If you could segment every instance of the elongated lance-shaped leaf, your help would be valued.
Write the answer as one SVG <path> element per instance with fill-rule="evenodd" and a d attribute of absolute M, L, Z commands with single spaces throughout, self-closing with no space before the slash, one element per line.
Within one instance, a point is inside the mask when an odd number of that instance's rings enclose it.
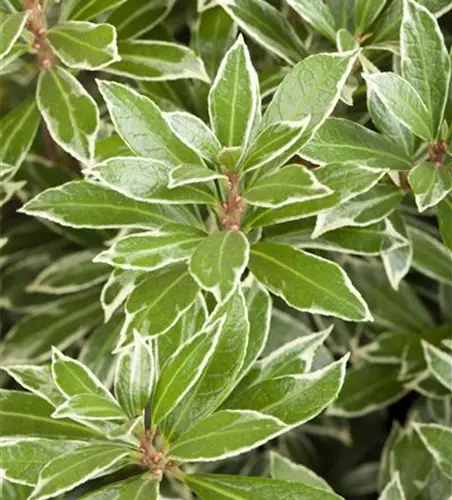
<path fill-rule="evenodd" d="M 155 363 L 153 354 L 148 342 L 143 339 L 137 332 L 134 332 L 134 342 L 126 347 L 120 356 L 117 364 L 114 385 L 115 395 L 117 400 L 131 420 L 142 413 L 150 401 L 154 382 Z"/>
<path fill-rule="evenodd" d="M 101 253 L 95 258 L 95 262 L 104 262 L 123 269 L 138 270 L 145 270 L 150 271 L 162 268 L 174 263 L 187 260 L 195 249 L 203 240 L 207 236 L 203 232 L 192 227 L 175 225 L 175 230 L 167 233 L 163 230 L 159 232 L 140 233 L 127 236 L 118 240 L 108 250 Z"/>
<path fill-rule="evenodd" d="M 120 193 L 96 183 L 76 181 L 64 184 L 55 188 L 51 188 L 41 193 L 23 206 L 20 211 L 29 215 L 41 217 L 65 226 L 80 228 L 116 228 L 120 227 L 157 228 L 169 222 L 181 222 L 187 217 L 192 220 L 190 216 L 176 207 L 151 204 L 129 198 Z"/>
<path fill-rule="evenodd" d="M 165 362 L 160 372 L 152 403 L 152 423 L 156 426 L 169 415 L 198 380 L 210 359 L 218 343 L 225 321 L 225 317 L 221 319 L 192 337 L 178 347 L 172 355 Z"/>
<path fill-rule="evenodd" d="M 102 290 L 100 299 L 102 307 L 104 311 L 104 318 L 106 322 L 108 322 L 117 309 L 122 305 L 136 286 L 143 273 L 136 271 L 126 271 L 119 269 L 115 269 L 110 275 Z"/>
<path fill-rule="evenodd" d="M 176 440 L 170 447 L 169 455 L 179 460 L 195 462 L 201 462 L 228 458 L 252 450 L 285 431 L 286 425 L 278 419 L 258 412 L 247 410 L 225 410 L 214 413 L 191 428 Z"/>
<path fill-rule="evenodd" d="M 335 42 L 336 30 L 335 21 L 328 4 L 322 1 L 316 2 L 311 2 L 308 0 L 288 0 L 288 4 L 305 20 L 311 24 L 314 28 L 332 41 Z"/>
<path fill-rule="evenodd" d="M 300 165 L 288 165 L 275 172 L 269 174 L 259 179 L 244 190 L 244 196 L 248 203 L 256 206 L 274 208 L 278 208 L 295 203 L 325 197 L 333 192 L 330 188 L 321 184 L 314 175 L 307 168 Z"/>
<path fill-rule="evenodd" d="M 159 483 L 149 477 L 147 473 L 140 476 L 135 475 L 127 479 L 109 484 L 107 486 L 84 495 L 85 500 L 108 500 L 114 498 L 117 500 L 125 500 L 129 499 L 138 500 L 161 500 L 165 498 L 159 495 Z"/>
<path fill-rule="evenodd" d="M 221 331 L 219 339 L 214 351 L 202 373 L 201 377 L 167 419 L 163 426 L 163 434 L 169 443 L 173 442 L 175 437 L 179 436 L 193 425 L 212 413 L 228 396 L 235 384 L 236 379 L 243 365 L 247 348 L 249 335 L 249 324 L 245 300 L 240 287 L 228 300 L 218 305 L 207 321 L 207 325 L 212 325 L 226 314 L 226 321 Z"/>
<path fill-rule="evenodd" d="M 354 321 L 368 321 L 372 319 L 369 309 L 361 296 L 345 273 L 337 264 L 286 245 L 275 243 L 260 243 L 251 247 L 250 269 L 256 277 L 260 281 L 273 293 L 281 297 L 290 305 L 300 310 L 334 316 Z"/>
<path fill-rule="evenodd" d="M 378 2 L 374 2 L 371 0 L 357 0 L 355 3 L 355 21 L 356 29 L 358 34 L 363 34 L 378 17 L 384 8 L 388 0 L 382 0 Z"/>
<path fill-rule="evenodd" d="M 386 107 L 389 112 L 414 134 L 419 137 L 426 140 L 432 140 L 435 136 L 430 112 L 415 89 L 409 82 L 398 75 L 394 73 L 378 73 L 371 75 L 363 75 L 369 87 L 370 91 L 376 94 Z"/>
<path fill-rule="evenodd" d="M 422 344 L 424 354 L 429 370 L 435 377 L 438 381 L 452 392 L 452 356 L 444 351 L 427 342 L 423 341 Z"/>
<path fill-rule="evenodd" d="M 442 124 L 451 76 L 451 63 L 444 39 L 435 17 L 423 6 L 413 0 L 403 0 L 403 17 L 400 35 L 401 41 L 401 51 L 402 73 L 403 77 L 410 82 L 425 104 L 431 116 L 434 134 L 438 131 Z"/>
<path fill-rule="evenodd" d="M 104 422 L 114 420 L 126 420 L 126 415 L 122 409 L 112 398 L 92 393 L 81 393 L 73 396 L 68 399 L 62 404 L 56 408 L 52 415 L 54 419 L 69 418 L 77 420 L 88 421 L 100 421 Z"/>
<path fill-rule="evenodd" d="M 75 4 L 73 9 L 70 13 L 69 18 L 72 20 L 83 21 L 92 19 L 98 15 L 107 11 L 115 8 L 126 2 L 128 0 L 84 0 Z"/>
<path fill-rule="evenodd" d="M 260 101 L 258 77 L 252 64 L 248 49 L 241 35 L 223 58 L 209 93 L 209 114 L 212 127 L 221 144 L 225 147 L 244 147 L 247 143 L 255 120 L 260 114 Z"/>
<path fill-rule="evenodd" d="M 120 59 L 118 52 L 116 41 L 116 32 L 113 26 L 106 24 L 97 24 L 81 21 L 69 21 L 57 25 L 50 30 L 48 34 L 48 39 L 51 46 L 54 51 L 64 64 L 72 68 L 91 70 L 97 70 L 102 69 Z"/>
<path fill-rule="evenodd" d="M 0 121 L 0 135 L 2 139 L 2 146 L 0 149 L 0 161 L 8 164 L 14 167 L 18 167 L 22 162 L 27 154 L 34 140 L 40 120 L 40 115 L 34 98 L 26 101 L 2 117 Z"/>
<path fill-rule="evenodd" d="M 187 78 L 197 79 L 206 82 L 210 81 L 201 58 L 188 48 L 182 45 L 170 42 L 147 40 L 121 40 L 118 45 L 120 60 L 108 66 L 104 71 L 122 76 L 145 81 L 160 81 L 175 80 Z"/>
<path fill-rule="evenodd" d="M 177 187 L 187 185 L 202 183 L 212 180 L 219 179 L 226 179 L 225 175 L 205 167 L 189 164 L 182 164 L 172 169 L 169 173 L 169 180 L 168 187 L 172 190 Z"/>
<path fill-rule="evenodd" d="M 11 15 L 6 15 L 2 11 L 2 18 L 0 24 L 0 59 L 2 59 L 9 53 L 17 39 L 18 39 L 22 32 L 29 16 L 29 12 L 28 11 L 12 13 Z"/>
<path fill-rule="evenodd" d="M 37 104 L 52 137 L 63 149 L 83 163 L 90 164 L 93 158 L 95 142 L 99 125 L 99 113 L 96 103 L 75 77 L 61 67 L 56 67 L 41 72 L 38 80 L 37 91 Z"/>
<path fill-rule="evenodd" d="M 452 174 L 448 169 L 448 165 L 435 165 L 429 162 L 422 162 L 412 168 L 407 178 L 415 196 L 415 200 L 419 211 L 422 212 L 428 208 L 436 205 L 448 195 L 452 190 Z"/>
<path fill-rule="evenodd" d="M 71 451 L 54 459 L 43 468 L 35 488 L 30 498 L 34 500 L 54 497 L 72 489 L 79 485 L 97 477 L 103 476 L 119 469 L 126 464 L 131 457 L 132 453 L 132 449 L 123 444 L 118 444 L 106 441 L 102 443 L 94 443 L 86 446 L 79 450 Z"/>
<path fill-rule="evenodd" d="M 396 472 L 391 481 L 387 485 L 381 493 L 379 500 L 406 500 L 405 492 L 404 491 L 400 480 L 400 476 L 399 472 Z"/>
<path fill-rule="evenodd" d="M 452 252 L 452 228 L 449 223 L 452 218 L 452 194 L 448 194 L 437 206 L 437 215 L 439 228 L 442 239 L 445 246 Z"/>
<path fill-rule="evenodd" d="M 305 50 L 293 27 L 287 21 L 276 8 L 262 0 L 220 0 L 219 3 L 238 25 L 246 33 L 258 43 L 290 64 L 297 62 L 305 55 Z"/>
<path fill-rule="evenodd" d="M 446 475 L 452 478 L 452 431 L 450 428 L 436 424 L 415 424 L 415 428 L 424 445 L 432 456 L 435 462 Z"/>
<path fill-rule="evenodd" d="M 196 153 L 180 140 L 172 130 L 159 109 L 153 101 L 124 85 L 113 82 L 98 81 L 99 89 L 105 101 L 116 130 L 129 147 L 140 156 L 162 161 L 173 167 L 185 163 L 204 165 L 202 160 Z"/>
<path fill-rule="evenodd" d="M 214 295 L 218 302 L 222 302 L 228 298 L 231 293 L 238 287 L 241 277 L 248 263 L 249 253 L 249 244 L 245 235 L 239 231 L 224 231 L 211 234 L 200 243 L 192 254 L 189 265 L 190 273 L 197 283 L 205 290 L 210 292 Z"/>

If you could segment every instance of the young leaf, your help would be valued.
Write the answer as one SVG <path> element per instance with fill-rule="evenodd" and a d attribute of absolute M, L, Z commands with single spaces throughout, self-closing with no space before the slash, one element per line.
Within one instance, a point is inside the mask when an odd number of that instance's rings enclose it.
<path fill-rule="evenodd" d="M 278 419 L 255 411 L 239 410 L 224 410 L 215 413 L 198 423 L 183 434 L 172 444 L 169 450 L 169 456 L 182 461 L 201 462 L 228 458 L 253 449 L 263 444 L 285 430 L 286 426 Z"/>
<path fill-rule="evenodd" d="M 424 162 L 415 166 L 409 173 L 408 180 L 415 196 L 416 204 L 420 212 L 438 204 L 442 200 L 452 191 L 452 174 L 448 171 L 446 166 L 439 165 L 437 166 L 432 163 Z"/>
<path fill-rule="evenodd" d="M 241 277 L 247 265 L 249 256 L 249 244 L 247 239 L 243 233 L 239 231 L 223 231 L 211 234 L 200 243 L 192 254 L 189 265 L 190 273 L 197 283 L 205 290 L 210 292 L 214 295 L 218 302 L 223 302 L 237 288 Z"/>
<path fill-rule="evenodd" d="M 391 481 L 387 485 L 382 492 L 378 500 L 407 500 L 401 483 L 400 478 L 399 472 L 396 472 Z"/>
<path fill-rule="evenodd" d="M 2 18 L 0 22 L 0 59 L 3 59 L 11 50 L 14 44 L 21 34 L 29 17 L 29 13 L 27 10 L 8 15 L 2 12 Z"/>
<path fill-rule="evenodd" d="M 434 16 L 423 6 L 413 0 L 403 0 L 403 17 L 400 35 L 401 41 L 401 53 L 402 75 L 415 89 L 425 104 L 430 115 L 434 134 L 438 131 L 442 124 L 451 75 L 451 63 L 442 33 Z"/>
<path fill-rule="evenodd" d="M 95 141 L 99 125 L 99 113 L 96 103 L 75 77 L 61 67 L 57 67 L 40 72 L 37 88 L 37 104 L 52 137 L 63 149 L 83 163 L 90 164 L 94 156 Z"/>
<path fill-rule="evenodd" d="M 106 24 L 94 24 L 89 22 L 73 21 L 69 21 L 61 24 L 58 24 L 49 31 L 48 36 L 49 43 L 57 55 L 65 65 L 74 68 L 88 70 L 98 70 L 103 68 L 120 59 L 116 43 L 116 32 L 113 26 Z"/>
<path fill-rule="evenodd" d="M 117 7 L 128 0 L 83 0 L 76 3 L 75 7 L 71 12 L 69 18 L 72 20 L 82 21 L 89 20 L 94 18 L 100 14 Z"/>
<path fill-rule="evenodd" d="M 113 472 L 125 465 L 132 454 L 132 450 L 125 445 L 121 445 L 109 442 L 95 443 L 86 446 L 79 450 L 71 451 L 52 460 L 42 470 L 39 479 L 29 500 L 45 499 L 57 496 L 67 491 L 71 490 L 77 486 L 90 480 Z"/>
<path fill-rule="evenodd" d="M 429 111 L 419 95 L 409 82 L 398 75 L 394 73 L 378 73 L 364 76 L 370 90 L 376 94 L 386 107 L 388 111 L 417 136 L 426 140 L 432 140 L 435 136 L 432 123 L 431 115 Z"/>
<path fill-rule="evenodd" d="M 0 121 L 0 135 L 2 138 L 2 146 L 0 149 L 0 161 L 8 164 L 14 167 L 19 167 L 25 158 L 34 140 L 40 120 L 40 114 L 34 98 L 26 100 L 23 104 L 18 106 L 8 113 L 4 115 Z"/>
<path fill-rule="evenodd" d="M 168 416 L 168 415 L 179 403 L 187 393 L 199 379 L 206 365 L 209 361 L 215 349 L 224 325 L 224 320 L 222 319 L 210 327 L 200 332 L 178 347 L 172 355 L 165 362 L 160 372 L 152 403 L 152 421 L 153 425 L 157 425 Z"/>
<path fill-rule="evenodd" d="M 101 292 L 101 304 L 104 311 L 104 316 L 105 322 L 109 321 L 114 313 L 124 302 L 136 286 L 142 274 L 141 272 L 127 271 L 119 269 L 115 269 L 110 275 Z"/>
<path fill-rule="evenodd" d="M 84 495 L 84 500 L 110 500 L 113 498 L 117 500 L 162 500 L 165 498 L 159 495 L 159 483 L 151 479 L 148 474 L 144 474 L 140 476 L 136 475 L 126 479 L 109 484 L 102 488 Z"/>
<path fill-rule="evenodd" d="M 448 476 L 452 478 L 452 455 L 451 451 L 452 447 L 452 430 L 443 426 L 435 424 L 416 424 L 415 428 L 424 445 L 432 456 L 434 460 L 441 470 Z"/>
<path fill-rule="evenodd" d="M 258 78 L 251 61 L 250 55 L 242 37 L 239 37 L 235 43 L 226 54 L 221 63 L 209 93 L 209 114 L 212 128 L 223 147 L 235 147 L 246 146 L 256 117 L 260 115 L 260 103 Z"/>
<path fill-rule="evenodd" d="M 132 150 L 136 152 L 138 156 L 142 156 L 167 163 L 170 167 L 186 163 L 204 166 L 202 159 L 191 149 L 182 142 L 172 130 L 159 109 L 152 100 L 138 93 L 130 88 L 115 82 L 98 81 L 99 89 L 107 105 L 112 120 L 119 134 Z"/>
<path fill-rule="evenodd" d="M 355 5 L 355 21 L 356 29 L 358 34 L 364 34 L 370 26 L 378 17 L 381 12 L 384 8 L 388 0 L 382 0 L 378 2 L 375 2 L 371 0 L 356 0 Z"/>
<path fill-rule="evenodd" d="M 324 1 L 312 2 L 308 0 L 288 0 L 288 4 L 305 20 L 326 37 L 333 41 L 335 40 L 336 32 L 335 20 L 329 7 Z"/>
<path fill-rule="evenodd" d="M 422 341 L 422 345 L 426 362 L 430 371 L 438 381 L 452 392 L 452 356 L 446 352 L 425 341 Z"/>
<path fill-rule="evenodd" d="M 441 236 L 446 247 L 452 252 L 452 228 L 450 222 L 452 219 L 452 195 L 449 194 L 438 204 L 437 209 L 437 215 L 439 228 Z"/>
<path fill-rule="evenodd" d="M 126 347 L 120 355 L 116 369 L 114 387 L 116 399 L 129 417 L 131 419 L 142 414 L 150 401 L 154 380 L 155 363 L 153 354 L 151 349 L 147 342 L 136 332 L 134 332 L 134 342 L 130 345 Z"/>
<path fill-rule="evenodd" d="M 166 233 L 164 228 L 162 233 L 156 232 L 142 233 L 130 235 L 118 240 L 111 246 L 109 250 L 103 252 L 95 258 L 95 262 L 104 262 L 123 269 L 140 270 L 153 271 L 177 262 L 187 260 L 195 249 L 203 240 L 207 236 L 203 232 L 188 226 L 181 226 L 175 225 L 174 230 Z"/>
<path fill-rule="evenodd" d="M 84 421 L 96 421 L 125 420 L 126 416 L 123 411 L 111 397 L 107 397 L 92 393 L 81 393 L 73 396 L 68 399 L 62 404 L 56 408 L 52 415 L 53 418 L 58 419 L 62 418 L 81 419 Z"/>
<path fill-rule="evenodd" d="M 332 190 L 320 183 L 315 176 L 306 168 L 300 165 L 289 165 L 275 172 L 261 178 L 244 190 L 244 196 L 248 202 L 252 205 L 273 208 L 278 208 L 293 203 L 305 201 L 318 198 L 322 198 L 332 193 Z"/>
<path fill-rule="evenodd" d="M 225 175 L 214 171 L 208 168 L 189 164 L 182 164 L 172 169 L 169 173 L 169 180 L 168 187 L 172 189 L 181 186 L 207 182 L 208 181 L 218 179 L 226 179 Z"/>
<path fill-rule="evenodd" d="M 286 245 L 274 243 L 261 243 L 251 247 L 250 269 L 257 278 L 275 294 L 283 298 L 288 304 L 297 309 L 326 315 L 330 315 L 354 321 L 370 321 L 372 317 L 365 302 L 346 274 L 337 264 Z"/>
<path fill-rule="evenodd" d="M 258 43 L 290 64 L 298 62 L 305 52 L 305 50 L 294 29 L 284 18 L 279 11 L 267 2 L 260 0 L 220 0 L 218 3 L 246 33 Z"/>
<path fill-rule="evenodd" d="M 188 78 L 201 80 L 209 83 L 209 78 L 206 72 L 202 59 L 187 47 L 175 43 L 150 40 L 121 40 L 118 45 L 120 60 L 115 62 L 104 70 L 109 73 L 144 81 L 162 81 Z"/>

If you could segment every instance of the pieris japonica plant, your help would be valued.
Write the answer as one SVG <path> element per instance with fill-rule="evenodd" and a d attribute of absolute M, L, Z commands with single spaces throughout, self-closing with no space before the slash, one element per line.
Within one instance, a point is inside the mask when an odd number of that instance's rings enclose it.
<path fill-rule="evenodd" d="M 2 316 L 0 414 L 1 489 L 4 499 L 84 498 L 94 500 L 162 499 L 325 500 L 331 499 L 448 500 L 452 487 L 452 110 L 450 33 L 446 29 L 452 3 L 447 0 L 54 0 L 0 0 L 1 144 L 2 272 Z"/>

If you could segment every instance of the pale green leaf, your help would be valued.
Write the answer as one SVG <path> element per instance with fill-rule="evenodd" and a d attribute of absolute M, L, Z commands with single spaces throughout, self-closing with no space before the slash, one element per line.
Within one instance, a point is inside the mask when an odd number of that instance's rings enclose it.
<path fill-rule="evenodd" d="M 452 219 L 452 195 L 447 195 L 437 206 L 437 215 L 439 228 L 441 236 L 445 245 L 448 249 L 452 251 L 452 227 L 450 223 Z"/>
<path fill-rule="evenodd" d="M 452 430 L 443 426 L 435 424 L 417 424 L 415 428 L 423 443 L 439 467 L 447 476 L 452 477 Z"/>
<path fill-rule="evenodd" d="M 219 0 L 219 3 L 238 25 L 247 34 L 266 49 L 275 54 L 290 64 L 297 62 L 303 57 L 305 50 L 294 29 L 281 14 L 277 9 L 264 0 Z"/>
<path fill-rule="evenodd" d="M 346 274 L 337 264 L 286 245 L 275 243 L 261 243 L 251 247 L 250 269 L 257 278 L 275 294 L 281 297 L 290 305 L 300 310 L 308 311 L 319 314 L 330 315 L 354 321 L 370 321 L 372 317 L 365 302 Z"/>
<path fill-rule="evenodd" d="M 177 187 L 187 185 L 189 186 L 193 184 L 203 183 L 217 179 L 226 179 L 225 175 L 208 168 L 197 165 L 187 164 L 182 164 L 172 169 L 169 173 L 169 180 L 168 187 L 172 190 Z"/>
<path fill-rule="evenodd" d="M 410 172 L 408 178 L 409 183 L 413 191 L 418 209 L 421 213 L 428 208 L 436 205 L 445 198 L 452 189 L 452 173 L 448 171 L 448 167 L 427 162 L 422 162 L 415 166 Z"/>
<path fill-rule="evenodd" d="M 429 370 L 435 377 L 438 381 L 452 392 L 452 356 L 444 351 L 427 342 L 423 341 L 422 343 L 424 354 Z"/>
<path fill-rule="evenodd" d="M 214 295 L 218 302 L 224 301 L 237 288 L 241 277 L 247 265 L 249 256 L 249 244 L 245 235 L 239 231 L 223 231 L 211 234 L 200 243 L 194 251 L 189 262 L 189 267 L 190 273 L 197 283 L 205 290 L 210 292 Z"/>
<path fill-rule="evenodd" d="M 451 76 L 451 63 L 444 39 L 435 17 L 424 7 L 413 0 L 403 0 L 403 17 L 400 35 L 401 41 L 401 53 L 402 75 L 415 89 L 425 104 L 430 115 L 433 127 L 433 131 L 436 135 L 442 124 Z"/>
<path fill-rule="evenodd" d="M 69 18 L 72 20 L 83 21 L 92 19 L 100 14 L 104 13 L 119 6 L 128 0 L 81 0 L 76 3 L 74 8 L 71 12 Z"/>
<path fill-rule="evenodd" d="M 260 107 L 259 86 L 257 74 L 252 64 L 250 55 L 242 37 L 239 37 L 236 42 L 228 51 L 221 62 L 215 79 L 211 87 L 208 98 L 210 119 L 212 128 L 223 147 L 243 147 L 247 144 L 254 122 L 260 114 Z"/>
<path fill-rule="evenodd" d="M 136 332 L 134 332 L 134 342 L 126 347 L 120 355 L 117 363 L 114 387 L 115 395 L 117 400 L 130 419 L 132 419 L 141 414 L 147 406 L 151 398 L 152 389 L 154 384 L 155 361 L 150 345 Z"/>
<path fill-rule="evenodd" d="M 434 139 L 435 134 L 433 127 L 430 113 L 426 106 L 417 92 L 407 80 L 394 73 L 377 73 L 364 76 L 370 90 L 376 94 L 391 114 L 397 119 L 415 135 L 423 139 L 428 140 Z"/>
<path fill-rule="evenodd" d="M 379 497 L 379 500 L 407 500 L 400 480 L 400 476 L 398 472 L 396 472 L 391 480 L 384 489 Z"/>
<path fill-rule="evenodd" d="M 22 181 L 14 182 L 7 181 L 0 184 L 0 207 L 6 204 L 16 193 L 20 192 L 25 185 L 26 185 L 26 181 Z"/>
<path fill-rule="evenodd" d="M 355 0 L 355 23 L 358 34 L 364 34 L 366 31 L 377 18 L 384 8 L 388 0 L 381 0 L 376 2 L 373 0 Z"/>
<path fill-rule="evenodd" d="M 143 273 L 135 271 L 125 271 L 121 269 L 115 269 L 110 275 L 102 290 L 100 300 L 104 313 L 105 321 L 108 322 L 114 313 L 125 301 L 136 286 Z"/>
<path fill-rule="evenodd" d="M 59 66 L 40 72 L 37 89 L 37 104 L 52 137 L 63 149 L 83 163 L 90 164 L 94 156 L 95 142 L 99 125 L 99 112 L 95 101 L 74 76 Z"/>
<path fill-rule="evenodd" d="M 7 55 L 12 48 L 14 44 L 21 34 L 29 17 L 29 12 L 25 10 L 26 11 L 6 15 L 2 11 L 2 17 L 0 23 L 0 59 Z"/>
<path fill-rule="evenodd" d="M 163 500 L 164 497 L 159 495 L 159 483 L 149 478 L 149 474 L 144 474 L 140 476 L 136 475 L 124 480 L 112 483 L 100 489 L 83 496 L 83 500 Z"/>
<path fill-rule="evenodd" d="M 295 164 L 284 167 L 277 171 L 263 177 L 258 180 L 245 189 L 243 197 L 252 205 L 273 208 L 279 208 L 294 203 L 325 197 L 330 194 L 332 194 L 332 190 L 320 183 L 312 172 L 305 167 Z"/>
<path fill-rule="evenodd" d="M 105 71 L 121 76 L 146 81 L 161 81 L 183 79 L 188 78 L 201 80 L 209 83 L 209 78 L 206 72 L 202 59 L 186 46 L 169 42 L 149 40 L 127 40 L 118 42 L 120 59 L 109 66 Z"/>
<path fill-rule="evenodd" d="M 16 42 L 12 47 L 8 54 L 0 60 L 0 75 L 5 76 L 14 73 L 22 68 L 25 64 L 24 60 L 20 58 L 28 52 L 28 48 L 24 43 Z"/>
<path fill-rule="evenodd" d="M 110 397 L 109 398 L 92 393 L 85 394 L 81 393 L 71 397 L 64 403 L 57 407 L 52 414 L 53 418 L 58 419 L 62 418 L 81 419 L 84 421 L 94 421 L 98 420 L 103 422 L 111 420 L 125 420 L 126 416 L 123 411 Z"/>
<path fill-rule="evenodd" d="M 102 69 L 120 59 L 116 42 L 116 32 L 114 27 L 108 24 L 98 24 L 82 21 L 70 21 L 60 24 L 58 24 L 49 31 L 48 36 L 49 43 L 56 54 L 66 66 L 73 68 L 88 70 L 95 70 Z"/>
<path fill-rule="evenodd" d="M 182 461 L 201 462 L 217 460 L 234 456 L 251 450 L 263 444 L 283 432 L 286 428 L 283 422 L 273 417 L 258 412 L 246 410 L 224 410 L 215 413 L 198 423 L 183 434 L 172 444 L 169 450 L 169 456 Z"/>
<path fill-rule="evenodd" d="M 322 0 L 315 2 L 311 2 L 308 0 L 288 0 L 288 4 L 300 15 L 302 19 L 306 21 L 314 27 L 319 32 L 332 41 L 335 41 L 336 30 L 335 21 L 332 13 L 327 3 Z"/>

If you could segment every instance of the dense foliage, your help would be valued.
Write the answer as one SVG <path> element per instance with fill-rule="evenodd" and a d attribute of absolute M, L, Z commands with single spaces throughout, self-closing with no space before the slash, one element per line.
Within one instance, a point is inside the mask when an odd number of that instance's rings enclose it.
<path fill-rule="evenodd" d="M 450 500 L 452 488 L 452 103 L 449 0 L 0 0 L 1 146 L 0 156 L 2 319 L 0 413 L 1 493 L 5 500 L 61 498 L 100 500 L 150 500 L 158 498 L 220 500 L 329 499 Z"/>

